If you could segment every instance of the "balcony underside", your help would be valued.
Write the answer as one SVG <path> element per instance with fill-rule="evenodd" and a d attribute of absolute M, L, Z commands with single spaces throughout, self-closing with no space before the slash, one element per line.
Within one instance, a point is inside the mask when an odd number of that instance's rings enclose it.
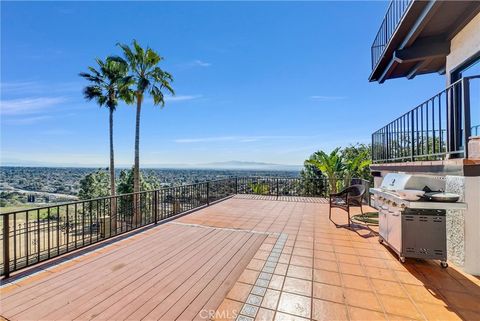
<path fill-rule="evenodd" d="M 2 288 L 1 302 L 2 316 L 10 320 L 47 319 L 122 319 L 205 320 L 234 320 L 237 313 L 259 320 L 326 320 L 473 319 L 479 319 L 480 280 L 451 267 L 445 270 L 441 269 L 436 262 L 409 261 L 402 266 L 395 255 L 378 242 L 375 232 L 365 227 L 346 228 L 346 214 L 334 208 L 333 220 L 337 225 L 328 219 L 328 205 L 321 199 L 283 197 L 279 202 L 274 197 L 239 195 L 164 224 L 145 229 L 114 242 L 102 243 L 77 255 L 69 254 L 69 260 L 63 259 L 63 264 L 44 264 L 13 276 Z"/>
<path fill-rule="evenodd" d="M 388 79 L 403 77 L 411 78 L 421 74 L 436 72 L 444 73 L 446 65 L 446 57 L 450 51 L 450 41 L 474 16 L 480 12 L 480 1 L 414 1 L 398 24 L 395 31 L 383 49 L 383 53 L 374 67 L 369 78 L 370 81 L 377 81 L 381 83 Z"/>

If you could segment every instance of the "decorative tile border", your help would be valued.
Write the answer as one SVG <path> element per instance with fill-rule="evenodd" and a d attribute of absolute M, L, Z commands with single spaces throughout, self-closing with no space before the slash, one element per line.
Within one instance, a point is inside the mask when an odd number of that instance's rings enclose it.
<path fill-rule="evenodd" d="M 273 273 L 278 262 L 286 242 L 288 238 L 288 234 L 284 233 L 280 233 L 278 238 L 267 259 L 261 271 L 258 276 L 254 286 L 252 288 L 239 314 L 236 319 L 236 321 L 252 321 L 254 320 L 262 302 L 268 286 L 273 275 Z"/>

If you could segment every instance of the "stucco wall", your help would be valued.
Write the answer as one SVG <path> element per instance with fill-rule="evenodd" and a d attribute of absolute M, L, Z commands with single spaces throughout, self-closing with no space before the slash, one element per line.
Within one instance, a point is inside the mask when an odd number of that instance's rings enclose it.
<path fill-rule="evenodd" d="M 446 64 L 446 74 L 449 75 L 452 70 L 461 65 L 461 64 L 480 51 L 480 13 L 479 13 L 452 39 L 450 49 L 450 53 L 447 57 Z"/>
<path fill-rule="evenodd" d="M 465 252 L 464 271 L 476 275 L 480 276 L 480 196 L 480 177 L 465 177 L 465 200 L 468 205 L 468 210 L 464 212 L 465 218 Z"/>
<path fill-rule="evenodd" d="M 465 211 L 461 210 L 447 210 L 446 217 L 447 243 L 447 248 L 448 260 L 454 263 L 458 266 L 463 267 L 465 263 Z M 459 176 L 446 176 L 446 186 L 445 191 L 448 192 L 455 193 L 461 196 L 460 201 L 465 202 L 465 177 Z"/>

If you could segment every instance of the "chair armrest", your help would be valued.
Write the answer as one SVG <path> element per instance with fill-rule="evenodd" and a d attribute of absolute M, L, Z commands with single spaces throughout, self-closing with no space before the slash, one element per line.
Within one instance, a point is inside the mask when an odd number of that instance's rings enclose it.
<path fill-rule="evenodd" d="M 338 203 L 335 201 L 338 201 L 340 199 L 347 204 L 348 202 L 348 193 L 343 191 L 342 192 L 336 193 L 334 193 L 330 194 L 329 199 L 329 201 L 330 205 Z"/>

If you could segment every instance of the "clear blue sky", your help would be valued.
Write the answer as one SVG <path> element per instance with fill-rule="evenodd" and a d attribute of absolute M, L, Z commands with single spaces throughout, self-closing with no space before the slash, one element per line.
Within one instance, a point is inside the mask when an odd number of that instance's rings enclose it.
<path fill-rule="evenodd" d="M 357 142 L 369 142 L 372 132 L 442 89 L 446 83 L 442 75 L 420 76 L 413 80 L 399 79 L 380 84 L 367 81 L 370 70 L 370 47 L 389 2 L 211 2 L 143 2 L 139 3 L 117 2 L 1 2 L 1 7 L 1 161 L 22 163 L 35 162 L 108 166 L 108 111 L 82 99 L 82 89 L 85 83 L 77 74 L 94 64 L 94 58 L 121 53 L 115 45 L 118 41 L 129 43 L 134 39 L 157 50 L 165 59 L 162 67 L 174 75 L 177 96 L 168 100 L 163 111 L 146 102 L 143 109 L 141 129 L 141 164 L 193 164 L 234 160 L 265 162 L 284 164 L 299 164 L 317 149 L 327 150 Z M 115 115 L 115 133 L 116 163 L 124 165 L 133 164 L 134 110 L 132 106 L 120 105 Z"/>

